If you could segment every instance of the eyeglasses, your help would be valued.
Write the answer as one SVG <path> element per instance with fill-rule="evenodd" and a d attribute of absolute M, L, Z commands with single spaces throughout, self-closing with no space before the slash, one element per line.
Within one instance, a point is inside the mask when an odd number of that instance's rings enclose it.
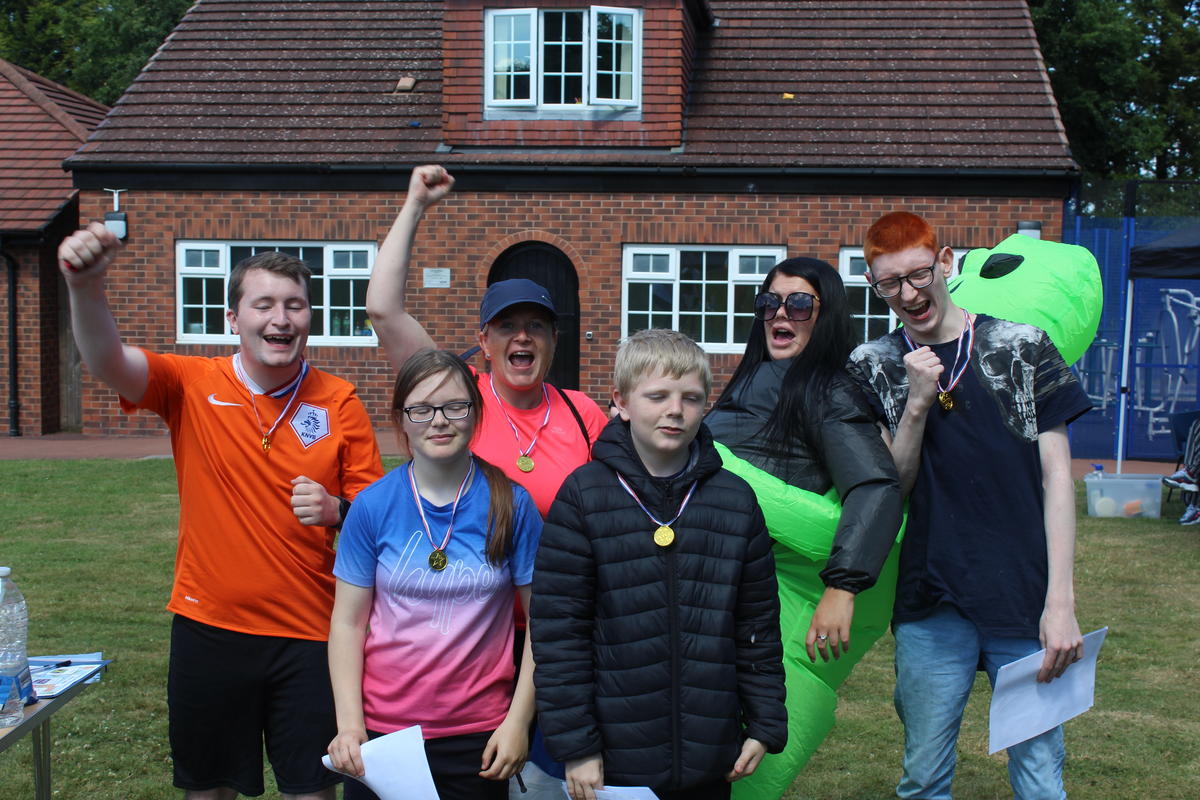
<path fill-rule="evenodd" d="M 811 319 L 815 305 L 820 301 L 813 294 L 805 292 L 794 292 L 781 299 L 779 295 L 769 291 L 760 293 L 755 297 L 754 308 L 754 317 L 761 321 L 768 321 L 775 318 L 780 308 L 783 307 L 786 319 L 793 321 L 805 321 Z"/>
<path fill-rule="evenodd" d="M 473 405 L 472 401 L 456 401 L 437 406 L 424 404 L 405 407 L 402 410 L 412 424 L 424 424 L 432 422 L 437 412 L 441 412 L 446 421 L 454 421 L 464 419 L 469 415 Z"/>
<path fill-rule="evenodd" d="M 939 262 L 935 262 L 927 267 L 915 270 L 904 276 L 883 279 L 870 284 L 878 297 L 885 299 L 897 296 L 902 291 L 902 283 L 906 282 L 914 289 L 920 289 L 930 285 L 934 281 L 935 271 Z"/>

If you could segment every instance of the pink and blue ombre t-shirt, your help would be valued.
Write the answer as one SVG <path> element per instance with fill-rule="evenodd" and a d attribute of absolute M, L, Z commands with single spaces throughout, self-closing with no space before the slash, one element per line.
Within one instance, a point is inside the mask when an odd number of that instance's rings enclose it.
<path fill-rule="evenodd" d="M 513 644 L 513 587 L 531 584 L 542 520 L 527 490 L 514 484 L 513 540 L 508 559 L 497 568 L 486 560 L 486 523 L 490 497 L 488 481 L 478 468 L 458 507 L 452 536 L 445 550 L 449 564 L 439 572 L 430 567 L 428 557 L 433 549 L 414 502 L 408 476 L 409 464 L 396 469 L 358 494 L 342 527 L 333 574 L 340 580 L 375 590 L 365 648 L 362 692 L 365 722 L 370 730 L 388 733 L 420 723 L 425 739 L 491 731 L 503 721 L 511 701 L 514 683 Z M 450 522 L 452 504 L 437 506 L 421 498 L 432 536 L 440 546 Z"/>

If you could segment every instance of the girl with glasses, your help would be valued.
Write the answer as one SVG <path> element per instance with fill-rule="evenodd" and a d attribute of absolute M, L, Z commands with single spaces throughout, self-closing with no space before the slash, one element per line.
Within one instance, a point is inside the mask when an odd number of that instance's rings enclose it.
<path fill-rule="evenodd" d="M 901 523 L 902 499 L 896 470 L 870 405 L 846 370 L 847 357 L 856 343 L 841 276 L 827 262 L 810 258 L 793 258 L 777 264 L 765 277 L 754 305 L 755 318 L 742 360 L 705 420 L 715 440 L 725 447 L 725 465 L 755 487 L 773 538 L 783 608 L 799 610 L 782 618 L 789 712 L 808 721 L 802 736 L 791 736 L 784 754 L 769 756 L 748 780 L 764 794 L 782 794 L 832 726 L 837 686 L 850 669 L 851 630 L 855 632 L 853 660 L 861 656 L 886 628 L 892 603 L 888 585 L 859 600 L 858 595 L 877 583 Z M 894 564 L 888 578 L 894 589 Z"/>
<path fill-rule="evenodd" d="M 398 373 L 391 410 L 400 443 L 412 459 L 360 493 L 342 528 L 334 569 L 337 585 L 329 639 L 329 657 L 339 732 L 327 748 L 335 769 L 363 777 L 360 746 L 370 738 L 420 724 L 435 785 L 442 799 L 507 798 L 507 780 L 521 769 L 527 755 L 529 727 L 534 713 L 531 654 L 527 642 L 519 676 L 514 676 L 513 589 L 528 604 L 534 557 L 543 524 L 529 493 L 470 451 L 483 404 L 477 382 L 463 361 L 446 351 L 423 350 L 410 357 Z M 376 797 L 364 784 L 349 780 L 344 788 L 347 800 Z"/>

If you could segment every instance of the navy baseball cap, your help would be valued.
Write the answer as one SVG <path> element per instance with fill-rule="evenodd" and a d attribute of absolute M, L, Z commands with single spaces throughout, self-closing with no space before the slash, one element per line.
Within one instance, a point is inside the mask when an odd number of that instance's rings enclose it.
<path fill-rule="evenodd" d="M 480 303 L 480 323 L 481 329 L 490 321 L 506 309 L 517 304 L 530 303 L 539 305 L 548 310 L 552 318 L 557 322 L 557 312 L 553 302 L 545 288 L 529 279 L 518 278 L 495 282 L 488 287 Z"/>

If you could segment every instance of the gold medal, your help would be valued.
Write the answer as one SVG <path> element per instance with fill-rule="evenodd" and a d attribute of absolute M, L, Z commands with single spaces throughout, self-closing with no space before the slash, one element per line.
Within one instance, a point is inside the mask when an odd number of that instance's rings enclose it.
<path fill-rule="evenodd" d="M 429 565 L 433 570 L 438 571 L 444 570 L 448 563 L 447 557 L 444 551 L 439 549 L 435 549 L 430 554 L 428 558 Z"/>
<path fill-rule="evenodd" d="M 953 410 L 955 403 L 950 391 L 943 391 L 938 393 L 937 398 L 943 410 L 948 411 Z"/>
<path fill-rule="evenodd" d="M 520 455 L 516 461 L 516 465 L 522 472 L 527 473 L 531 472 L 535 466 L 534 460 L 528 455 Z"/>
<path fill-rule="evenodd" d="M 667 525 L 660 525 L 655 531 L 653 537 L 655 543 L 661 547 L 666 547 L 672 544 L 675 539 L 675 534 L 672 528 Z"/>
<path fill-rule="evenodd" d="M 271 446 L 270 440 L 268 436 L 263 436 L 262 441 L 262 448 L 264 452 L 268 452 Z"/>

